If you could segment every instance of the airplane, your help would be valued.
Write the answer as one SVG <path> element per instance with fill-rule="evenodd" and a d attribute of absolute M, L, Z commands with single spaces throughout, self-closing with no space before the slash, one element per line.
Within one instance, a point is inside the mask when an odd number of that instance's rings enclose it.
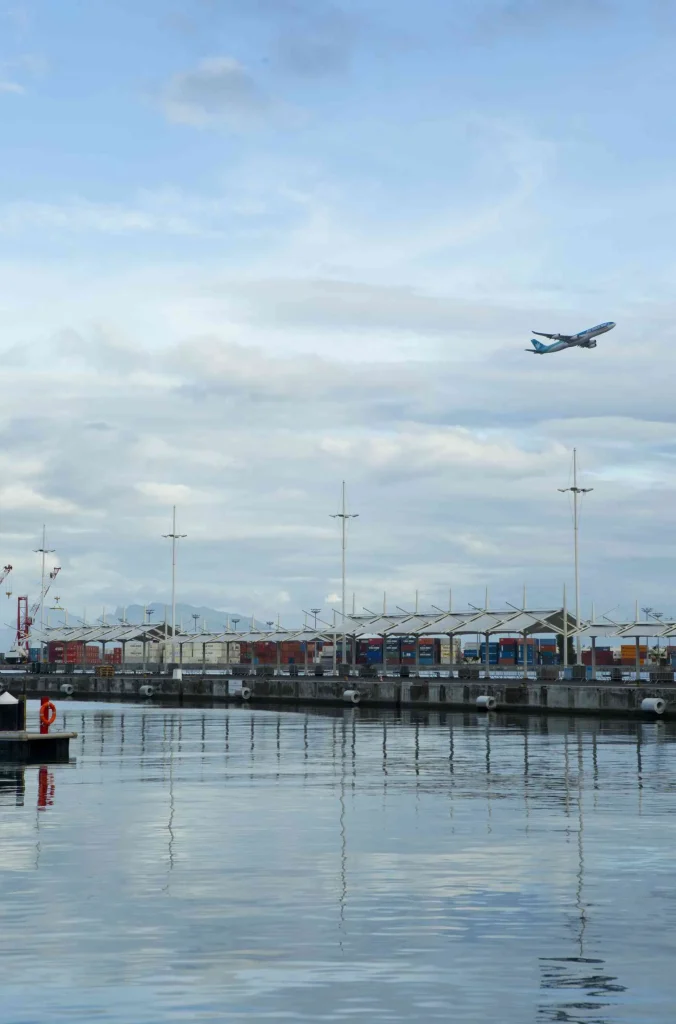
<path fill-rule="evenodd" d="M 553 341 L 552 345 L 546 345 L 535 339 L 530 339 L 534 348 L 524 350 L 533 354 L 547 354 L 564 350 L 574 347 L 580 347 L 589 349 L 597 347 L 596 336 L 608 332 L 617 325 L 613 322 L 606 322 L 573 335 L 551 334 L 540 332 L 532 332 Z"/>

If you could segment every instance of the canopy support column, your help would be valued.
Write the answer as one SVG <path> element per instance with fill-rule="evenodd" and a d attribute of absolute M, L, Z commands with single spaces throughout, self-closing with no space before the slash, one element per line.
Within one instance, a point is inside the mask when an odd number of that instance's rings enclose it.
<path fill-rule="evenodd" d="M 563 665 L 564 669 L 568 667 L 568 621 L 567 604 L 566 587 L 564 583 L 563 598 Z"/>
<path fill-rule="evenodd" d="M 591 677 L 592 681 L 596 681 L 596 637 L 595 635 L 591 637 Z"/>

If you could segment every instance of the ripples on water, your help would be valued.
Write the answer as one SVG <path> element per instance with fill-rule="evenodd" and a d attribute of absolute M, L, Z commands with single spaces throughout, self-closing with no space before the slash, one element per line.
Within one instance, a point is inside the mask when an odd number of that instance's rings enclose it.
<path fill-rule="evenodd" d="M 597 1024 L 668 1022 L 675 1020 L 676 779 L 672 770 L 675 726 L 580 719 L 430 714 L 386 716 L 356 708 L 329 714 L 239 708 L 206 710 L 60 703 L 58 724 L 78 730 L 72 765 L 20 769 L 0 764 L 0 1020 L 5 1024 L 50 1024 L 76 1021 L 141 1024 L 181 1021 L 429 1021 Z"/>

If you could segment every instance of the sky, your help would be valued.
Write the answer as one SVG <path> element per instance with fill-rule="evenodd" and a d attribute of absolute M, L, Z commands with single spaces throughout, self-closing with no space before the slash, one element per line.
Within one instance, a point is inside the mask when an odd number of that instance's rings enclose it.
<path fill-rule="evenodd" d="M 4 386 L 0 411 L 0 559 L 14 565 L 3 621 L 13 621 L 17 593 L 37 594 L 41 524 L 61 570 L 57 591 L 72 612 L 170 599 L 171 507 L 176 504 L 180 534 L 176 590 L 181 601 L 297 624 L 308 607 L 340 608 L 340 482 L 346 480 L 349 512 L 347 591 L 357 610 L 415 606 L 455 606 L 515 603 L 554 608 L 573 579 L 569 485 L 572 448 L 578 449 L 584 498 L 580 537 L 583 613 L 633 616 L 634 601 L 674 615 L 676 430 L 672 395 L 676 204 L 674 115 L 676 2 L 619 0 L 289 0 L 0 1 L 0 335 Z M 611 319 L 618 325 L 595 349 L 534 359 L 524 352 L 533 331 L 572 332 Z"/>

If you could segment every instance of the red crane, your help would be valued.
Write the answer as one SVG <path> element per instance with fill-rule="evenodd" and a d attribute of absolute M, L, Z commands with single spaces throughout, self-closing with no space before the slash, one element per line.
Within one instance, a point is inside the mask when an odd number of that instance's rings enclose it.
<path fill-rule="evenodd" d="M 55 567 L 50 573 L 44 584 L 39 597 L 29 609 L 27 596 L 20 596 L 17 600 L 17 627 L 15 648 L 17 653 L 21 652 L 26 657 L 28 656 L 30 629 L 39 610 L 53 582 L 60 571 L 60 567 Z"/>

